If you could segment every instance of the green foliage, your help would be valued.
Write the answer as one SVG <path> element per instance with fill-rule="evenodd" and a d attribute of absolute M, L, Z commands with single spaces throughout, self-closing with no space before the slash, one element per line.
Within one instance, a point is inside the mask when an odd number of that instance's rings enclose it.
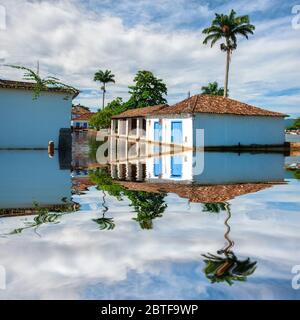
<path fill-rule="evenodd" d="M 204 203 L 203 206 L 203 212 L 218 213 L 220 213 L 222 211 L 226 211 L 228 207 L 228 203 L 224 202 L 213 202 L 211 203 Z"/>
<path fill-rule="evenodd" d="M 98 81 L 102 83 L 103 85 L 107 83 L 115 83 L 114 77 L 116 76 L 110 72 L 112 71 L 108 70 L 103 71 L 101 70 L 100 70 L 96 72 L 94 76 L 94 81 Z M 102 90 L 104 90 L 103 88 Z"/>
<path fill-rule="evenodd" d="M 118 183 L 114 182 L 109 173 L 104 169 L 99 168 L 94 171 L 89 173 L 89 176 L 92 182 L 96 184 L 98 190 L 102 190 L 106 191 L 110 195 L 115 197 L 119 200 L 122 200 L 122 196 L 124 192 L 126 189 Z"/>
<path fill-rule="evenodd" d="M 73 87 L 60 82 L 58 78 L 52 77 L 41 78 L 39 75 L 32 70 L 28 68 L 23 66 L 11 65 L 6 65 L 6 66 L 17 69 L 26 71 L 24 73 L 23 79 L 26 80 L 35 82 L 34 92 L 33 96 L 33 100 L 35 100 L 41 95 L 42 91 L 46 91 L 50 88 L 54 88 L 61 89 L 69 91 L 71 95 L 73 95 L 79 91 L 77 89 Z M 63 99 L 67 100 L 70 99 L 68 95 Z"/>
<path fill-rule="evenodd" d="M 134 79 L 135 85 L 129 87 L 129 94 L 131 95 L 129 101 L 125 104 L 128 109 L 164 104 L 167 102 L 165 98 L 167 94 L 167 88 L 165 84 L 162 79 L 159 79 L 154 76 L 152 72 L 143 70 L 144 71 L 138 71 Z"/>
<path fill-rule="evenodd" d="M 207 45 L 210 41 L 211 47 L 219 40 L 224 39 L 220 46 L 220 50 L 227 52 L 226 61 L 226 74 L 225 81 L 224 96 L 227 97 L 228 95 L 228 79 L 230 59 L 231 54 L 237 47 L 237 36 L 240 35 L 248 39 L 249 34 L 253 34 L 255 29 L 254 25 L 250 24 L 250 19 L 248 15 L 240 16 L 236 16 L 236 12 L 232 9 L 229 15 L 219 14 L 215 14 L 215 17 L 210 27 L 204 29 L 202 33 L 207 35 L 204 40 L 203 43 Z"/>
<path fill-rule="evenodd" d="M 136 191 L 126 190 L 125 193 L 127 197 L 131 200 L 131 204 L 134 208 L 137 213 L 137 217 L 133 219 L 139 223 L 142 229 L 153 229 L 153 219 L 161 217 L 163 213 L 167 207 L 167 205 L 164 201 L 165 193 L 157 193 L 140 191 Z"/>
<path fill-rule="evenodd" d="M 97 189 L 108 192 L 108 194 L 115 197 L 119 200 L 122 200 L 122 197 L 125 196 L 131 201 L 131 204 L 137 213 L 137 217 L 132 218 L 139 223 L 142 229 L 153 229 L 153 219 L 161 217 L 163 213 L 167 207 L 167 205 L 164 201 L 165 193 L 157 193 L 147 192 L 141 191 L 129 190 L 125 188 L 121 185 L 113 180 L 110 175 L 106 170 L 97 168 L 94 172 L 90 172 L 89 174 L 91 181 L 97 185 Z M 98 225 L 105 226 L 109 222 L 105 220 L 98 220 Z"/>
<path fill-rule="evenodd" d="M 112 71 L 108 70 L 106 70 L 104 71 L 100 70 L 96 72 L 94 76 L 94 81 L 98 81 L 102 83 L 102 85 L 101 89 L 103 93 L 103 98 L 102 109 L 104 109 L 105 100 L 106 86 L 107 83 L 115 83 L 115 75 L 110 72 Z"/>
<path fill-rule="evenodd" d="M 242 260 L 238 260 L 233 252 L 229 252 L 225 257 L 214 255 L 209 253 L 206 255 L 202 255 L 206 258 L 204 261 L 206 265 L 204 269 L 204 272 L 206 276 L 212 283 L 225 282 L 230 285 L 234 284 L 234 281 L 246 281 L 248 276 L 249 276 L 255 272 L 257 262 L 251 262 L 249 258 Z"/>
<path fill-rule="evenodd" d="M 297 118 L 292 125 L 287 128 L 289 130 L 296 130 L 300 129 L 300 118 Z"/>
<path fill-rule="evenodd" d="M 250 19 L 248 15 L 240 16 L 236 16 L 236 12 L 232 9 L 229 15 L 219 14 L 215 14 L 215 17 L 210 27 L 206 28 L 201 32 L 209 35 L 204 39 L 203 43 L 206 44 L 209 42 L 211 43 L 211 48 L 219 39 L 225 39 L 225 43 L 222 43 L 220 47 L 222 51 L 231 51 L 237 48 L 237 35 L 241 35 L 248 39 L 248 35 L 254 33 L 255 27 L 254 25 L 250 24 Z"/>
<path fill-rule="evenodd" d="M 125 111 L 126 111 L 126 107 L 120 97 L 118 97 L 112 101 L 102 110 L 98 110 L 98 111 L 90 120 L 90 125 L 97 128 L 98 130 L 101 129 L 105 129 L 110 127 L 111 121 L 112 116 L 119 114 Z"/>
<path fill-rule="evenodd" d="M 217 81 L 209 83 L 208 84 L 207 86 L 201 86 L 202 94 L 206 94 L 216 96 L 223 96 L 224 94 L 224 89 L 223 87 L 219 87 Z"/>
<path fill-rule="evenodd" d="M 115 228 L 115 224 L 113 220 L 113 218 L 101 217 L 102 218 L 92 219 L 92 221 L 98 224 L 100 230 L 113 230 Z"/>
<path fill-rule="evenodd" d="M 23 230 L 32 228 L 36 231 L 38 227 L 44 224 L 55 224 L 59 223 L 58 219 L 62 216 L 70 212 L 74 212 L 74 203 L 72 202 L 68 202 L 66 198 L 61 199 L 65 204 L 64 208 L 60 210 L 62 212 L 57 212 L 49 213 L 49 209 L 42 207 L 36 202 L 33 203 L 35 210 L 36 208 L 37 215 L 34 217 L 33 222 L 25 223 L 26 226 L 21 228 L 14 229 L 10 234 L 20 234 L 24 231 Z"/>

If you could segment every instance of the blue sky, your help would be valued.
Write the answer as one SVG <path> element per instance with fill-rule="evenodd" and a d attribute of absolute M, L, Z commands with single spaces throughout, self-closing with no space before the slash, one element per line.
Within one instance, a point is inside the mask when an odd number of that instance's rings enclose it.
<path fill-rule="evenodd" d="M 199 93 L 202 86 L 216 79 L 222 86 L 224 79 L 225 57 L 217 44 L 213 49 L 202 44 L 203 38 L 201 30 L 210 24 L 215 12 L 227 13 L 233 8 L 240 14 L 249 14 L 252 23 L 256 25 L 256 33 L 248 40 L 240 39 L 237 50 L 233 53 L 230 75 L 230 96 L 235 99 L 294 115 L 300 115 L 300 86 L 299 79 L 300 29 L 292 28 L 292 9 L 294 5 L 300 5 L 300 1 L 259 0 L 247 1 L 242 0 L 234 1 L 156 0 L 157 1 L 143 0 L 136 1 L 128 0 L 115 1 L 105 0 L 56 0 L 52 1 L 0 0 L 0 5 L 5 7 L 7 15 L 7 28 L 0 31 L 0 52 L 5 53 L 5 63 L 19 63 L 34 67 L 39 59 L 43 75 L 55 75 L 64 81 L 81 89 L 82 93 L 76 101 L 86 105 L 96 110 L 101 104 L 99 85 L 93 81 L 93 74 L 99 69 L 111 69 L 116 76 L 116 84 L 108 87 L 107 102 L 118 96 L 128 99 L 128 87 L 137 71 L 143 69 L 149 70 L 166 82 L 168 87 L 168 102 L 173 103 L 186 97 L 188 90 L 193 94 Z M 1 77 L 10 79 L 21 78 L 23 74 L 0 66 Z"/>

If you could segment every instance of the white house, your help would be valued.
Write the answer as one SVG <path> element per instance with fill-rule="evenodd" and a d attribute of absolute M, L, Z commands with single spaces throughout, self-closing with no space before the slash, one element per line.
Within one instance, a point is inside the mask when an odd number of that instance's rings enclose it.
<path fill-rule="evenodd" d="M 0 103 L 1 115 L 3 120 L 0 127 L 0 149 L 46 149 L 49 141 L 54 141 L 55 148 L 58 148 L 60 133 L 66 129 L 70 130 L 72 99 L 79 94 L 64 88 L 49 88 L 41 93 L 37 99 L 33 100 L 34 83 L 0 80 Z"/>
<path fill-rule="evenodd" d="M 95 113 L 91 112 L 86 112 L 86 113 L 78 115 L 77 114 L 73 114 L 72 116 L 71 127 L 75 130 L 86 130 L 92 128 L 92 127 L 90 124 L 90 120 Z"/>
<path fill-rule="evenodd" d="M 205 185 L 231 184 L 242 183 L 267 183 L 272 182 L 276 183 L 284 181 L 284 153 L 260 153 L 252 154 L 248 153 L 226 152 L 206 152 L 202 151 L 196 152 L 192 150 L 172 149 L 167 147 L 148 143 L 143 141 L 133 142 L 127 139 L 116 139 L 112 137 L 109 140 L 109 157 L 108 162 L 111 166 L 111 170 L 112 178 L 121 180 L 136 181 L 144 181 L 154 183 L 167 183 L 172 182 L 176 183 L 189 184 L 193 183 Z"/>
<path fill-rule="evenodd" d="M 285 142 L 284 125 L 284 114 L 259 108 L 237 101 L 231 99 L 218 96 L 202 95 L 195 95 L 176 104 L 171 106 L 165 105 L 129 110 L 112 118 L 111 133 L 113 136 L 124 137 L 131 139 L 141 139 L 151 142 L 158 142 L 162 144 L 179 145 L 188 148 L 209 147 L 247 147 L 260 146 L 279 147 L 283 146 Z"/>

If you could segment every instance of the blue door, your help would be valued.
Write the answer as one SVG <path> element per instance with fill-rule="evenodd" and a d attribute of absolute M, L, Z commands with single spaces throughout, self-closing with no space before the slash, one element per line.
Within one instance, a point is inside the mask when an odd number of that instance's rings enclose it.
<path fill-rule="evenodd" d="M 182 156 L 172 156 L 171 159 L 171 176 L 174 177 L 181 177 L 182 175 L 182 165 L 183 161 Z"/>
<path fill-rule="evenodd" d="M 162 127 L 160 123 L 158 122 L 154 122 L 154 141 L 161 141 L 162 139 Z"/>
<path fill-rule="evenodd" d="M 181 144 L 183 143 L 182 134 L 182 122 L 180 121 L 172 121 L 171 124 L 171 142 L 175 144 Z"/>
<path fill-rule="evenodd" d="M 160 154 L 161 152 L 161 146 L 159 145 L 155 145 L 154 148 L 154 156 L 155 154 L 154 162 L 154 166 L 153 171 L 155 177 L 157 177 L 161 175 L 162 173 L 162 158 Z"/>

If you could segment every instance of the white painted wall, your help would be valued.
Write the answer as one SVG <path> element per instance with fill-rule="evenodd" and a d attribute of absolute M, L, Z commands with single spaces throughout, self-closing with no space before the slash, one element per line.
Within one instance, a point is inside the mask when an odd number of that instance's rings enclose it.
<path fill-rule="evenodd" d="M 183 144 L 185 147 L 192 147 L 193 145 L 193 120 L 191 116 L 187 117 L 179 116 L 177 116 L 173 118 L 167 118 L 165 117 L 161 119 L 162 123 L 162 142 L 165 143 L 172 143 L 171 140 L 171 122 L 174 121 L 180 121 L 182 122 L 182 126 Z M 147 140 L 152 141 L 154 141 L 154 123 L 160 120 L 157 118 L 148 118 L 147 121 L 147 128 L 146 132 Z"/>
<path fill-rule="evenodd" d="M 196 129 L 204 129 L 204 140 L 205 146 L 231 146 L 240 144 L 244 145 L 259 144 L 277 144 L 279 145 L 284 144 L 285 140 L 284 131 L 284 117 L 247 116 L 227 115 L 207 114 L 201 113 L 195 115 L 194 122 L 194 141 L 196 141 L 196 136 L 197 134 Z"/>
<path fill-rule="evenodd" d="M 62 128 L 70 128 L 71 114 L 72 99 L 64 100 L 66 93 L 43 93 L 37 100 L 33 100 L 33 91 L 4 89 L 0 88 L 0 108 L 1 112 L 0 139 L 0 148 L 46 148 L 50 140 L 54 141 L 56 147 L 58 146 L 59 138 L 59 130 Z"/>

